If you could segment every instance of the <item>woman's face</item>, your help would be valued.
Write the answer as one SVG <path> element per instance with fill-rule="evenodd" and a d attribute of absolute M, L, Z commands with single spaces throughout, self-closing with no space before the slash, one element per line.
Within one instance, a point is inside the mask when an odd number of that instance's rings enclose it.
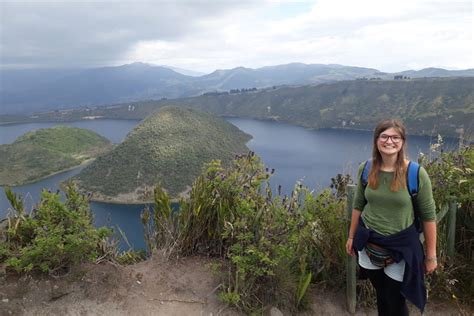
<path fill-rule="evenodd" d="M 389 156 L 394 155 L 398 155 L 398 152 L 402 149 L 403 145 L 403 139 L 400 134 L 396 129 L 392 128 L 388 128 L 382 132 L 379 136 L 377 140 L 377 147 L 381 155 L 385 155 Z"/>

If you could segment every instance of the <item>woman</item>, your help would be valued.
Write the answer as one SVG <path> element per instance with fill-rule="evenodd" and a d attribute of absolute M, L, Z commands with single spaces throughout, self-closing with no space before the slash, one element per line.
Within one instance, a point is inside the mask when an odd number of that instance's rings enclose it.
<path fill-rule="evenodd" d="M 437 268 L 436 249 L 436 215 L 430 180 L 425 170 L 421 167 L 419 171 L 419 184 L 416 199 L 417 210 L 421 218 L 426 247 L 425 254 L 419 239 L 419 233 L 414 224 L 414 211 L 412 201 L 407 189 L 406 173 L 409 162 L 406 158 L 406 137 L 405 128 L 402 123 L 396 120 L 385 120 L 378 124 L 374 131 L 372 157 L 367 185 L 365 187 L 360 180 L 355 197 L 348 239 L 346 243 L 346 252 L 353 257 L 358 253 L 361 276 L 369 278 L 377 293 L 377 306 L 379 315 L 408 315 L 405 297 L 423 311 L 426 301 L 426 293 L 423 272 L 431 273 Z M 359 180 L 365 164 L 362 164 L 359 169 Z"/>

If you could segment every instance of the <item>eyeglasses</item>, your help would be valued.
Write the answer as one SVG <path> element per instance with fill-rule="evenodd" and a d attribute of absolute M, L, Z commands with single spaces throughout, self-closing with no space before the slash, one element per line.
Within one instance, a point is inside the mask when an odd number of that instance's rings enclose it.
<path fill-rule="evenodd" d="M 391 139 L 393 143 L 398 143 L 402 141 L 402 137 L 398 135 L 392 135 L 382 134 L 378 137 L 382 142 L 386 142 L 390 139 Z"/>

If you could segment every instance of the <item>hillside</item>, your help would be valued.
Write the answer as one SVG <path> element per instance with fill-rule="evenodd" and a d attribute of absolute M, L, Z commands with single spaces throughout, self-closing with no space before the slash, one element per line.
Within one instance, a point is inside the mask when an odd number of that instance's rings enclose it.
<path fill-rule="evenodd" d="M 150 116 L 129 133 L 124 141 L 110 152 L 98 159 L 81 171 L 73 180 L 83 189 L 94 193 L 93 199 L 112 202 L 123 202 L 132 203 L 147 200 L 142 194 L 159 183 L 171 196 L 176 197 L 188 189 L 196 177 L 200 174 L 203 164 L 217 158 L 228 164 L 236 153 L 244 153 L 248 151 L 245 144 L 251 137 L 231 124 L 210 114 L 193 110 L 173 107 L 166 107 Z"/>
<path fill-rule="evenodd" d="M 0 91 L 2 106 L 1 113 L 27 113 L 37 111 L 51 110 L 59 108 L 72 108 L 82 106 L 98 105 L 144 99 L 159 99 L 163 97 L 170 97 L 188 96 L 192 94 L 181 92 L 193 90 L 187 86 L 192 77 L 186 76 L 164 67 L 154 67 L 140 63 L 115 67 L 106 67 L 83 70 L 63 71 L 60 76 L 57 72 L 48 72 L 44 70 L 37 76 L 34 71 L 25 72 L 15 71 L 6 72 L 4 81 L 11 83 Z M 37 78 L 34 82 L 28 78 Z M 11 89 L 14 81 L 16 85 Z"/>
<path fill-rule="evenodd" d="M 282 121 L 310 128 L 330 128 L 373 129 L 377 122 L 386 117 L 394 117 L 402 119 L 406 124 L 411 134 L 426 135 L 441 134 L 447 136 L 458 136 L 456 129 L 464 128 L 467 134 L 472 133 L 472 125 L 474 121 L 474 78 L 431 78 L 427 79 L 393 80 L 353 80 L 315 86 L 288 87 L 231 95 L 203 96 L 170 101 L 143 104 L 144 109 L 164 105 L 171 102 L 213 112 L 218 115 L 243 117 L 257 119 Z"/>
<path fill-rule="evenodd" d="M 474 119 L 474 78 L 459 78 L 427 78 L 403 80 L 352 80 L 314 86 L 288 87 L 271 88 L 262 90 L 234 93 L 208 94 L 197 97 L 172 100 L 133 102 L 106 107 L 45 113 L 34 117 L 3 116 L 4 122 L 53 121 L 70 121 L 79 120 L 87 116 L 115 119 L 141 119 L 164 106 L 171 105 L 183 106 L 207 111 L 222 116 L 233 116 L 256 119 L 282 121 L 310 128 L 342 128 L 371 130 L 381 118 L 394 117 L 402 119 L 406 124 L 410 134 L 419 135 L 435 135 L 439 133 L 445 136 L 459 136 L 456 129 L 464 128 L 466 137 L 473 137 L 472 131 Z"/>
<path fill-rule="evenodd" d="M 6 185 L 13 186 L 37 181 L 47 176 L 76 166 L 87 160 L 105 152 L 111 149 L 112 145 L 109 140 L 89 130 L 62 126 L 61 126 L 29 132 L 16 139 L 14 143 L 0 146 L 0 185 Z"/>
<path fill-rule="evenodd" d="M 264 88 L 285 85 L 311 85 L 364 78 L 393 79 L 395 74 L 381 72 L 377 69 L 336 65 L 292 63 L 283 65 L 269 66 L 256 69 L 241 67 L 231 69 L 217 70 L 210 74 L 195 77 L 181 73 L 190 73 L 184 70 L 175 71 L 165 66 L 157 66 L 141 63 L 135 63 L 120 66 L 85 69 L 67 69 L 61 70 L 49 69 L 0 70 L 0 99 L 2 104 L 0 114 L 28 114 L 59 109 L 72 109 L 86 106 L 91 107 L 115 103 L 188 97 L 216 91 L 220 92 L 233 89 Z M 410 70 L 396 74 L 411 77 L 449 77 L 474 76 L 474 69 L 454 71 L 432 68 L 428 68 L 418 71 Z"/>

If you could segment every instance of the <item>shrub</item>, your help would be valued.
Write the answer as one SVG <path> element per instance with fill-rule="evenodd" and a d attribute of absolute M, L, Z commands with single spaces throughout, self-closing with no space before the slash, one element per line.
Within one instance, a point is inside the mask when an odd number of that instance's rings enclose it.
<path fill-rule="evenodd" d="M 349 176 L 339 175 L 332 180 L 331 188 L 315 194 L 297 183 L 290 196 L 273 195 L 268 181 L 273 171 L 268 171 L 254 153 L 244 156 L 237 156 L 230 167 L 224 169 L 218 160 L 208 164 L 192 186 L 189 199 L 180 201 L 180 212 L 172 212 L 167 194 L 158 187 L 155 191 L 155 209 L 143 213 L 146 234 L 152 242 L 150 248 L 167 249 L 164 253 L 175 253 L 183 255 L 203 254 L 224 258 L 221 273 L 222 282 L 219 297 L 225 302 L 237 306 L 247 312 L 261 312 L 268 304 L 277 304 L 284 308 L 291 309 L 304 306 L 306 292 L 311 283 L 339 290 L 345 285 L 345 248 L 348 220 L 345 213 L 346 196 L 344 192 L 345 185 L 352 182 Z M 438 205 L 453 195 L 459 197 L 463 214 L 472 219 L 471 199 L 472 183 L 472 148 L 456 153 L 442 154 L 437 161 L 427 163 L 426 167 L 432 178 L 436 201 Z M 432 292 L 451 297 L 460 297 L 463 303 L 473 299 L 473 269 L 468 268 L 467 255 L 472 253 L 466 250 L 459 261 L 447 262 L 444 253 L 441 249 L 440 263 L 445 266 L 428 282 Z M 374 292 L 366 283 L 359 283 L 359 304 L 373 306 Z M 473 241 L 461 238 L 460 244 Z M 439 187 L 448 192 L 440 192 Z M 444 238 L 439 238 L 441 245 Z"/>
<path fill-rule="evenodd" d="M 10 189 L 6 189 L 7 195 L 14 210 L 14 214 L 9 215 L 8 222 L 7 238 L 5 243 L 7 255 L 5 262 L 7 266 L 19 272 L 39 271 L 52 273 L 78 263 L 84 260 L 95 260 L 99 255 L 99 243 L 111 234 L 110 228 L 95 228 L 92 223 L 92 217 L 86 196 L 79 194 L 74 186 L 68 185 L 66 193 L 66 201 L 62 203 L 60 193 L 52 193 L 45 190 L 42 192 L 40 204 L 28 216 L 23 208 L 20 197 L 12 193 Z"/>
<path fill-rule="evenodd" d="M 150 208 L 148 205 L 141 214 L 141 219 L 144 229 L 144 237 L 147 249 L 147 254 L 150 255 L 158 250 L 161 251 L 161 255 L 167 258 L 172 254 L 176 254 L 180 251 L 175 247 L 180 247 L 180 243 L 179 239 L 180 233 L 177 224 L 177 216 L 172 207 L 170 199 L 167 193 L 158 186 L 156 186 L 153 192 L 154 207 Z"/>
<path fill-rule="evenodd" d="M 304 305 L 304 297 L 311 281 L 325 279 L 335 279 L 332 274 L 342 275 L 345 234 L 341 227 L 345 225 L 343 200 L 327 190 L 315 196 L 298 183 L 290 196 L 273 196 L 268 181 L 273 172 L 265 168 L 258 157 L 251 153 L 245 156 L 237 156 L 230 168 L 223 168 L 218 160 L 207 165 L 192 187 L 189 199 L 180 202 L 180 210 L 178 214 L 169 211 L 169 199 L 159 188 L 155 193 L 154 228 L 146 230 L 148 236 L 174 236 L 177 251 L 184 255 L 199 254 L 218 256 L 226 259 L 222 272 L 222 291 L 219 295 L 221 299 L 248 312 L 261 310 L 268 303 L 277 302 L 287 308 L 293 308 Z M 149 227 L 151 214 L 147 209 L 142 215 Z M 158 249 L 170 243 L 162 242 Z M 324 270 L 325 276 L 318 276 Z M 166 224 L 155 225 L 159 221 Z M 335 245 L 340 245 L 335 252 Z"/>
<path fill-rule="evenodd" d="M 429 287 L 431 291 L 431 295 L 436 297 L 463 302 L 474 306 L 474 270 L 471 263 L 474 258 L 474 216 L 473 199 L 474 179 L 473 175 L 474 165 L 474 147 L 468 146 L 455 151 L 447 152 L 442 152 L 442 139 L 439 139 L 438 143 L 433 146 L 435 158 L 430 161 L 426 161 L 426 157 L 422 157 L 421 161 L 424 165 L 432 181 L 434 197 L 438 208 L 448 203 L 454 198 L 458 205 L 456 232 L 456 253 L 455 258 L 448 258 L 445 251 L 446 247 L 446 219 L 440 222 L 438 228 L 438 243 L 440 267 L 435 275 L 429 279 Z"/>

